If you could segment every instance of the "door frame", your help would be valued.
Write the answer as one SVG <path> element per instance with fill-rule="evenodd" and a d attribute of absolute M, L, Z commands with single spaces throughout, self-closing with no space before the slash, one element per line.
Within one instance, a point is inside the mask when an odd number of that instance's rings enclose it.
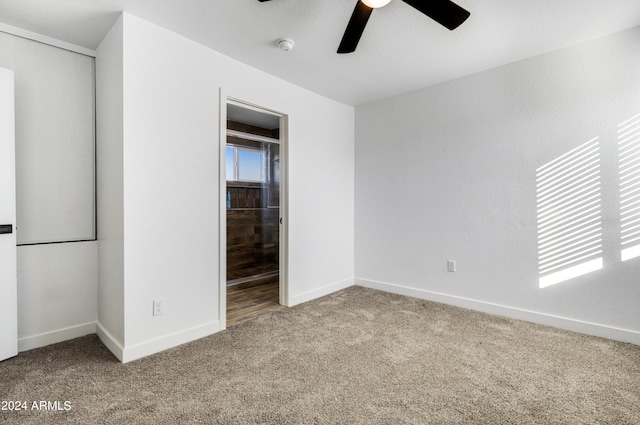
<path fill-rule="evenodd" d="M 218 281 L 219 311 L 218 318 L 221 330 L 226 329 L 227 287 L 227 256 L 226 181 L 226 152 L 227 130 L 227 104 L 232 103 L 241 107 L 276 116 L 280 119 L 279 137 L 280 173 L 280 188 L 279 211 L 280 220 L 279 235 L 279 304 L 289 307 L 290 293 L 288 278 L 288 241 L 289 183 L 288 115 L 279 111 L 256 104 L 228 94 L 224 89 L 220 87 L 219 122 L 219 188 L 218 198 L 219 210 L 219 251 L 218 255 L 219 277 Z"/>

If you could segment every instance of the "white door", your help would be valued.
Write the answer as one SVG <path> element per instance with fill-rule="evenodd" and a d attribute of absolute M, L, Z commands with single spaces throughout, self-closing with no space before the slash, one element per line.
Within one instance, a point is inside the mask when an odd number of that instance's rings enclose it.
<path fill-rule="evenodd" d="M 18 350 L 17 339 L 17 276 L 15 220 L 16 216 L 15 167 L 14 100 L 14 80 L 13 71 L 0 68 L 0 361 L 16 355 Z"/>

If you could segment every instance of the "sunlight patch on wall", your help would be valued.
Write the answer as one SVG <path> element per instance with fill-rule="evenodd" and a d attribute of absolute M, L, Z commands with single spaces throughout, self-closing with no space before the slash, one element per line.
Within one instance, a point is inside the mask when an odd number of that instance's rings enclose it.
<path fill-rule="evenodd" d="M 581 145 L 537 169 L 536 174 L 539 286 L 543 288 L 602 268 L 602 213 L 599 139 L 595 138 Z"/>
<path fill-rule="evenodd" d="M 625 261 L 640 256 L 640 113 L 618 125 L 618 144 L 620 191 L 621 249 L 621 260 Z"/>

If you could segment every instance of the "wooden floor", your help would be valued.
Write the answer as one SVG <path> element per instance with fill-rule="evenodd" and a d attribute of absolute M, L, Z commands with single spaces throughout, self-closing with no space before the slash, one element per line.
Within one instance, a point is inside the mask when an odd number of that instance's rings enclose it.
<path fill-rule="evenodd" d="M 229 286 L 227 288 L 227 326 L 229 327 L 265 313 L 278 310 L 284 308 L 279 302 L 279 286 L 278 281 L 248 288 Z"/>

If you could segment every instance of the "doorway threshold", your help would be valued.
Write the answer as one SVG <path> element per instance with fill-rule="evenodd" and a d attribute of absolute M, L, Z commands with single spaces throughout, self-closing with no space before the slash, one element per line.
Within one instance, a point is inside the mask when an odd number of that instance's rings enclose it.
<path fill-rule="evenodd" d="M 277 282 L 279 277 L 279 271 L 278 270 L 274 271 L 266 272 L 238 278 L 227 281 L 227 287 L 234 287 L 235 289 L 246 288 L 257 286 L 267 283 Z"/>

